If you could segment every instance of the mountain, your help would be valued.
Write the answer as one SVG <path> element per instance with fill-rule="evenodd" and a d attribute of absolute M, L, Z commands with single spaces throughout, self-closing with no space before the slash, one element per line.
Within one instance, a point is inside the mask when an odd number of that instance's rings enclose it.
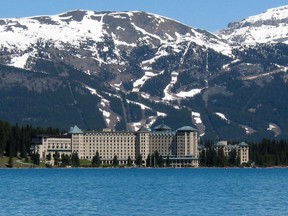
<path fill-rule="evenodd" d="M 128 62 L 122 56 L 124 52 L 129 51 L 133 48 L 146 43 L 153 48 L 161 46 L 163 50 L 169 47 L 177 46 L 182 48 L 184 43 L 195 43 L 202 46 L 205 45 L 209 48 L 222 52 L 227 53 L 231 52 L 231 48 L 215 36 L 205 31 L 194 29 L 172 20 L 155 15 L 139 12 L 108 12 L 98 13 L 90 11 L 85 11 L 77 10 L 54 16 L 48 16 L 14 19 L 8 19 L 0 20 L 1 27 L 0 32 L 1 41 L 0 45 L 2 49 L 6 54 L 2 62 L 12 66 L 28 69 L 34 69 L 35 58 L 42 58 L 67 62 L 88 73 L 92 67 L 96 67 L 95 72 L 102 64 L 109 65 L 113 64 L 124 65 Z M 68 51 L 69 48 L 69 56 L 62 56 L 63 51 Z M 156 56 L 161 56 L 163 51 L 160 49 Z M 79 58 L 83 63 L 79 62 L 75 63 Z"/>
<path fill-rule="evenodd" d="M 236 41 L 225 35 L 239 31 L 236 27 L 232 31 L 231 26 L 216 35 L 206 31 L 190 27 L 169 18 L 143 12 L 98 12 L 78 10 L 57 15 L 7 19 L 0 20 L 0 94 L 1 101 L 0 119 L 15 123 L 58 127 L 66 129 L 75 124 L 84 129 L 99 129 L 105 127 L 120 130 L 136 130 L 143 126 L 151 127 L 163 121 L 174 129 L 187 125 L 195 126 L 203 139 L 217 139 L 254 140 L 264 137 L 288 138 L 288 115 L 286 111 L 287 103 L 283 98 L 287 98 L 288 45 L 284 41 L 284 35 L 280 44 L 273 40 L 263 43 L 257 40 L 252 45 L 242 40 Z M 286 21 L 278 21 L 279 30 L 284 25 Z M 270 11 L 280 11 L 284 17 L 285 10 L 271 9 Z M 277 41 L 281 41 L 279 33 Z"/>
<path fill-rule="evenodd" d="M 237 45 L 254 45 L 260 43 L 283 43 L 288 44 L 288 36 L 287 32 L 288 24 L 288 6 L 283 6 L 276 8 L 270 9 L 265 12 L 261 14 L 249 17 L 239 22 L 234 22 L 229 24 L 227 28 L 219 32 L 218 34 L 222 39 L 227 40 L 230 44 Z"/>

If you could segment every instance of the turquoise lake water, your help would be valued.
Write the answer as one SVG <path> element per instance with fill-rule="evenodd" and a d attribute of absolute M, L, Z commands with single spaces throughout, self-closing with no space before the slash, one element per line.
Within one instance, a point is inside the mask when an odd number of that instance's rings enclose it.
<path fill-rule="evenodd" d="M 1 189 L 0 208 L 0 215 L 104 215 L 129 215 L 150 216 L 169 215 L 173 216 L 206 215 L 288 215 L 288 169 L 204 169 L 197 169 L 0 169 L 0 184 Z"/>

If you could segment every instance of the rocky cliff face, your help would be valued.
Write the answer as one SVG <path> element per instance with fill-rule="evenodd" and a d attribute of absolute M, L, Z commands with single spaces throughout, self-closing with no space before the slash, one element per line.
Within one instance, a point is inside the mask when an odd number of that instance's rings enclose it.
<path fill-rule="evenodd" d="M 164 121 L 175 129 L 184 125 L 196 126 L 203 138 L 243 139 L 257 139 L 265 136 L 282 138 L 288 136 L 287 123 L 286 102 L 282 99 L 287 97 L 287 73 L 288 44 L 274 42 L 279 41 L 285 42 L 284 17 L 277 25 L 284 33 L 276 38 L 269 39 L 263 44 L 256 37 L 251 46 L 241 46 L 251 42 L 246 38 L 236 40 L 236 34 L 241 35 L 239 30 L 245 26 L 242 22 L 231 25 L 217 36 L 209 32 L 192 28 L 173 20 L 156 15 L 142 12 L 111 12 L 71 11 L 60 15 L 0 20 L 0 81 L 1 97 L 0 118 L 8 121 L 46 126 L 50 125 L 65 128 L 77 124 L 84 129 L 97 129 L 105 127 L 121 130 L 136 130 L 144 125 L 149 127 Z M 284 7 L 269 11 L 285 12 Z M 258 32 L 262 28 L 269 24 L 258 25 Z M 258 21 L 254 18 L 254 27 Z"/>

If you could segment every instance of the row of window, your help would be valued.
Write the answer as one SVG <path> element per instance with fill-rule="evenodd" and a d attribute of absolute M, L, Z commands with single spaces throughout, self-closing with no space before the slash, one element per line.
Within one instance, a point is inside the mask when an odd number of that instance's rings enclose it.
<path fill-rule="evenodd" d="M 100 145 L 103 144 L 101 145 L 106 144 L 113 144 L 113 145 L 117 144 L 121 145 L 120 144 L 124 145 L 122 144 L 126 145 L 124 144 L 128 145 L 132 145 L 133 144 L 134 146 L 135 142 L 133 141 L 113 141 L 105 140 L 101 141 L 103 140 L 97 141 L 99 140 L 94 141 L 93 139 L 93 141 L 89 140 L 91 141 L 87 140 L 89 141 L 84 140 L 84 144 L 88 144 L 92 145 L 93 143 L 93 145 L 98 144 Z"/>
<path fill-rule="evenodd" d="M 95 146 L 91 146 L 86 148 L 87 149 L 112 149 L 110 150 L 115 149 L 129 149 L 127 150 L 131 149 L 135 149 L 134 148 L 133 146 L 129 147 L 131 146 L 119 146 L 121 147 L 117 146 L 99 146 L 101 147 Z"/>
<path fill-rule="evenodd" d="M 122 140 L 127 141 L 125 140 L 135 141 L 135 140 L 134 138 L 120 137 L 91 137 L 87 138 L 87 137 L 82 140 L 115 140 L 113 141 L 118 140 Z"/>
<path fill-rule="evenodd" d="M 69 146 L 65 145 L 63 148 L 63 145 L 50 145 L 52 146 L 48 145 L 48 149 L 53 148 L 51 149 L 56 149 L 54 148 L 59 149 L 60 148 L 61 149 L 66 148 L 64 149 L 71 148 L 70 144 Z"/>

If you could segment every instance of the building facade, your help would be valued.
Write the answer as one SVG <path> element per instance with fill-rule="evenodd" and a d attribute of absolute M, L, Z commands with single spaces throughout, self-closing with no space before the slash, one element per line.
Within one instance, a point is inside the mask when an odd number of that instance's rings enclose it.
<path fill-rule="evenodd" d="M 188 126 L 182 127 L 175 131 L 171 131 L 173 130 L 165 124 L 161 124 L 152 131 L 143 127 L 136 133 L 136 155 L 141 154 L 143 158 L 147 158 L 148 156 L 152 154 L 156 151 L 161 155 L 162 155 L 165 161 L 169 158 L 170 164 L 173 167 L 190 167 L 188 166 L 198 167 L 199 163 L 199 156 L 197 148 L 198 142 L 198 134 L 196 129 L 192 127 Z"/>
<path fill-rule="evenodd" d="M 101 159 L 101 163 L 106 164 L 113 164 L 113 159 L 116 155 L 119 164 L 127 164 L 129 158 L 135 163 L 136 158 L 141 154 L 143 165 L 145 165 L 145 159 L 150 155 L 157 151 L 165 159 L 169 158 L 171 165 L 176 167 L 189 166 L 198 166 L 198 154 L 197 147 L 198 139 L 197 130 L 191 127 L 186 126 L 174 131 L 164 123 L 151 130 L 143 127 L 136 132 L 118 131 L 113 131 L 109 129 L 105 129 L 102 131 L 83 131 L 76 126 L 71 128 L 67 135 L 59 136 L 53 136 L 41 135 L 34 138 L 33 143 L 33 151 L 39 153 L 41 160 L 45 160 L 48 154 L 63 153 L 70 155 L 75 152 L 77 153 L 80 159 L 92 160 L 98 150 Z"/>
<path fill-rule="evenodd" d="M 244 142 L 242 142 L 238 144 L 228 144 L 228 142 L 226 141 L 219 141 L 214 145 L 214 149 L 219 150 L 219 149 L 223 149 L 224 154 L 227 158 L 228 156 L 232 150 L 235 150 L 237 155 L 238 156 L 240 160 L 240 164 L 247 163 L 249 162 L 249 145 Z"/>
<path fill-rule="evenodd" d="M 33 151 L 39 153 L 41 161 L 42 160 L 46 160 L 49 156 L 50 155 L 52 159 L 53 156 L 56 152 L 60 154 L 61 157 L 61 154 L 71 155 L 72 151 L 72 147 L 71 138 L 69 135 L 39 135 L 34 137 L 33 137 L 32 141 Z M 51 161 L 47 161 L 47 163 L 51 163 L 53 161 L 49 160 Z"/>

